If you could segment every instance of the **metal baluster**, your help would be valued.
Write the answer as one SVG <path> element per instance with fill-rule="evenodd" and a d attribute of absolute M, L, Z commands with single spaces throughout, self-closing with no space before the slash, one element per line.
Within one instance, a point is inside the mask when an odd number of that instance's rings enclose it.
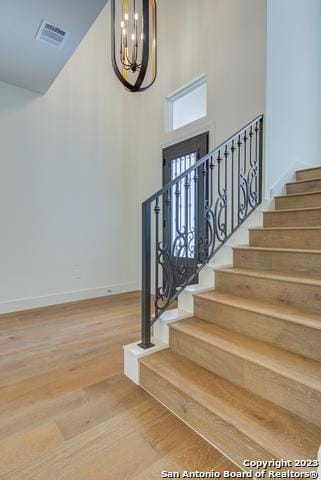
<path fill-rule="evenodd" d="M 201 221 L 202 231 L 202 254 L 201 259 L 202 263 L 205 263 L 208 255 L 208 245 L 209 241 L 208 239 L 207 230 L 205 227 L 208 205 L 208 194 L 207 181 L 208 177 L 207 174 L 207 162 L 205 162 L 204 161 L 202 170 L 203 192 L 202 215 Z"/>
<path fill-rule="evenodd" d="M 185 272 L 186 284 L 188 280 L 188 230 L 188 205 L 189 191 L 189 187 L 188 174 L 185 178 L 185 185 L 184 183 L 185 193 L 184 191 L 185 196 L 184 200 L 185 200 L 185 248 Z"/>
<path fill-rule="evenodd" d="M 191 237 L 190 241 L 192 244 L 192 234 L 193 236 L 192 227 L 192 193 L 190 188 L 189 194 L 188 213 L 188 228 L 189 234 Z M 189 157 L 188 167 L 189 169 L 192 165 L 192 160 L 190 155 Z M 189 175 L 188 181 L 191 187 L 191 172 Z M 192 254 L 192 250 L 191 249 L 190 254 Z"/>
<path fill-rule="evenodd" d="M 165 194 L 165 209 L 163 223 L 163 228 L 167 228 L 167 232 L 163 232 L 163 237 L 165 236 L 166 241 L 163 246 L 163 249 L 167 255 L 166 256 L 166 261 L 164 258 L 163 261 L 169 263 L 169 261 L 172 257 L 172 251 L 173 233 L 174 219 L 173 221 L 174 203 L 175 199 L 174 194 L 174 187 L 170 187 Z M 164 287 L 164 270 L 163 272 L 162 281 Z M 169 269 L 171 265 L 167 265 Z M 165 294 L 163 291 L 163 295 Z"/>
<path fill-rule="evenodd" d="M 241 137 L 239 134 L 237 143 L 238 147 L 238 226 L 240 225 L 241 221 L 240 213 L 241 209 L 241 203 L 240 205 L 241 199 L 241 147 L 242 143 L 241 141 Z"/>
<path fill-rule="evenodd" d="M 248 139 L 246 130 L 245 130 L 243 139 L 244 141 L 244 172 L 244 177 L 246 176 L 247 166 L 247 141 Z"/>
<path fill-rule="evenodd" d="M 253 132 L 253 128 L 251 125 L 249 134 L 250 140 L 250 166 L 253 167 L 252 154 L 252 139 L 254 134 Z"/>
<path fill-rule="evenodd" d="M 168 244 L 164 245 L 164 249 L 165 248 L 170 251 L 171 250 L 172 232 L 172 225 L 173 225 L 171 212 L 172 206 L 172 201 L 174 197 L 173 194 L 173 187 L 169 189 L 168 189 L 166 193 L 165 194 L 165 209 L 163 217 L 163 229 L 169 229 L 167 235 L 169 242 Z"/>
<path fill-rule="evenodd" d="M 236 149 L 235 146 L 235 141 L 233 138 L 232 143 L 231 150 L 232 154 L 231 165 L 231 214 L 232 225 L 231 227 L 233 233 L 234 231 L 234 194 L 235 196 L 234 187 L 234 153 Z"/>
<path fill-rule="evenodd" d="M 218 151 L 218 155 L 217 159 L 218 165 L 218 192 L 219 196 L 222 196 L 221 187 L 221 174 L 220 176 L 221 170 L 221 165 L 222 159 L 220 153 L 220 151 Z"/>
<path fill-rule="evenodd" d="M 253 194 L 252 189 L 252 182 L 253 178 L 252 175 L 256 175 L 254 169 L 254 165 L 252 157 L 253 135 L 254 135 L 253 131 L 253 127 L 251 125 L 249 134 L 250 142 L 249 151 L 250 168 L 248 178 L 248 200 L 251 208 L 254 209 L 257 203 L 256 190 L 256 185 L 255 187 L 255 191 Z M 256 182 L 256 178 L 255 177 L 254 182 Z"/>
<path fill-rule="evenodd" d="M 256 174 L 255 185 L 256 191 L 256 195 L 257 203 L 259 200 L 259 190 L 258 192 L 259 186 L 259 180 L 258 182 L 259 176 L 259 168 L 258 149 L 258 134 L 259 130 L 258 123 L 257 121 L 255 124 L 255 156 Z"/>
<path fill-rule="evenodd" d="M 157 197 L 155 206 L 154 210 L 155 214 L 155 303 L 154 301 L 155 309 L 155 313 L 157 316 L 159 312 L 158 303 L 158 294 L 157 294 L 159 286 L 159 269 L 158 258 L 159 236 L 159 218 L 160 214 L 159 197 Z"/>
<path fill-rule="evenodd" d="M 181 194 L 180 189 L 180 182 L 178 182 L 175 187 L 175 220 L 176 226 L 175 224 L 176 232 L 178 235 L 180 232 L 180 198 Z"/>
<path fill-rule="evenodd" d="M 260 134 L 260 139 L 259 160 L 259 199 L 258 204 L 261 204 L 262 200 L 263 190 L 263 138 L 264 120 L 262 116 L 259 122 L 260 126 L 259 128 Z"/>
<path fill-rule="evenodd" d="M 225 189 L 224 193 L 225 209 L 225 214 L 224 212 L 225 218 L 225 237 L 227 237 L 228 233 L 228 172 L 228 158 L 229 154 L 228 151 L 228 147 L 226 144 L 224 153 L 225 161 Z"/>
<path fill-rule="evenodd" d="M 196 271 L 198 267 L 199 257 L 199 181 L 198 168 L 195 168 L 194 173 L 194 185 L 195 207 L 195 239 L 195 268 L 194 266 L 195 270 Z"/>
<path fill-rule="evenodd" d="M 206 234 L 211 240 L 209 247 L 209 258 L 211 258 L 213 254 L 215 247 L 216 242 L 215 231 L 215 225 L 213 221 L 214 200 L 215 190 L 215 166 L 213 154 L 210 159 L 209 167 L 210 171 L 209 190 L 209 211 L 211 215 L 209 221 L 211 224 L 205 226 L 206 230 Z M 210 229 L 212 230 L 210 233 Z"/>
<path fill-rule="evenodd" d="M 224 238 L 225 236 L 226 227 L 224 223 L 224 229 L 220 227 L 222 227 L 221 220 L 221 215 L 222 203 L 223 201 L 224 212 L 224 216 L 226 212 L 224 198 L 225 193 L 223 189 L 223 192 L 221 186 L 221 180 L 222 160 L 223 160 L 221 156 L 220 149 L 218 152 L 218 156 L 217 160 L 218 164 L 218 191 L 219 201 L 216 210 L 215 214 L 216 218 L 215 217 L 216 225 L 216 232 L 218 241 L 221 243 L 223 242 L 222 235 L 222 231 L 224 234 Z"/>
<path fill-rule="evenodd" d="M 213 208 L 214 200 L 214 158 L 215 157 L 211 156 L 210 161 L 210 188 L 209 186 L 210 193 L 209 197 L 210 199 L 210 203 L 209 205 L 211 209 Z"/>
<path fill-rule="evenodd" d="M 245 220 L 247 215 L 249 204 L 249 196 L 250 194 L 249 189 L 249 185 L 247 175 L 247 142 L 248 140 L 247 131 L 245 128 L 243 140 L 244 140 L 244 212 L 243 221 Z"/>

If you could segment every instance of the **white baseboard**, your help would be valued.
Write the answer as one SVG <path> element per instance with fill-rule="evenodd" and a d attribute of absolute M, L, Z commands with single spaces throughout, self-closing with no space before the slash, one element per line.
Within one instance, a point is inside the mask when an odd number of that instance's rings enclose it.
<path fill-rule="evenodd" d="M 24 298 L 12 300 L 10 301 L 0 302 L 0 314 L 8 313 L 55 305 L 95 298 L 107 296 L 139 290 L 139 285 L 135 282 L 131 283 L 114 285 L 82 290 L 57 293 L 36 297 Z"/>
<path fill-rule="evenodd" d="M 295 175 L 296 171 L 312 167 L 308 164 L 300 161 L 294 161 L 290 166 L 277 181 L 273 184 L 271 188 L 267 188 L 265 198 L 268 204 L 268 205 L 273 202 L 275 197 L 285 194 L 285 184 L 295 180 Z"/>

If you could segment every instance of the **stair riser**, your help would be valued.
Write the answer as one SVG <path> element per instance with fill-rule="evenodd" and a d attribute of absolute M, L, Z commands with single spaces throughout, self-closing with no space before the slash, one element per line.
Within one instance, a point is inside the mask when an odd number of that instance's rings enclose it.
<path fill-rule="evenodd" d="M 308 230 L 310 229 L 302 230 L 275 230 L 250 230 L 250 246 L 277 248 L 311 249 L 319 250 L 321 245 L 321 230 Z"/>
<path fill-rule="evenodd" d="M 202 405 L 187 395 L 180 389 L 178 385 L 174 385 L 163 378 L 145 366 L 141 365 L 141 386 L 161 402 L 178 417 L 204 437 L 208 441 L 215 446 L 232 459 L 239 467 L 244 467 L 243 462 L 245 458 L 254 459 L 272 459 L 271 454 L 261 448 L 249 438 L 245 436 L 237 429 L 223 419 L 215 415 Z"/>
<path fill-rule="evenodd" d="M 304 227 L 321 227 L 321 210 L 307 210 L 307 211 L 285 212 L 287 211 L 273 212 L 264 212 L 264 227 Z"/>
<path fill-rule="evenodd" d="M 277 372 L 272 371 L 268 367 L 240 357 L 234 353 L 229 352 L 186 334 L 170 328 L 170 346 L 173 351 L 190 359 L 199 365 L 237 385 L 278 405 L 299 416 L 309 422 L 321 427 L 321 394 L 312 388 L 302 384 L 291 378 L 282 376 Z"/>
<path fill-rule="evenodd" d="M 304 171 L 298 171 L 296 174 L 296 180 L 299 181 L 310 180 L 317 179 L 321 178 L 321 168 L 317 168 L 313 169 Z"/>
<path fill-rule="evenodd" d="M 195 315 L 199 318 L 225 328 L 269 343 L 284 349 L 321 362 L 321 331 L 300 325 L 284 320 L 259 313 L 241 309 L 214 301 L 201 298 L 202 297 L 194 297 L 195 309 Z"/>
<path fill-rule="evenodd" d="M 313 253 L 308 251 L 304 252 L 286 252 L 246 250 L 242 249 L 234 249 L 234 267 L 239 268 L 243 268 L 261 270 L 287 272 L 297 272 L 309 274 L 321 275 L 321 253 Z"/>
<path fill-rule="evenodd" d="M 321 193 L 313 193 L 315 194 L 304 195 L 300 195 L 285 197 L 277 197 L 275 200 L 275 204 L 276 210 L 282 210 L 300 208 L 306 208 L 321 207 Z"/>
<path fill-rule="evenodd" d="M 249 298 L 254 298 L 276 304 L 292 306 L 301 309 L 307 309 L 314 312 L 321 313 L 321 288 L 317 285 L 309 285 L 301 283 L 294 283 L 277 279 L 262 278 L 243 275 L 227 273 L 223 271 L 216 271 L 216 289 L 223 292 L 232 293 Z"/>
<path fill-rule="evenodd" d="M 307 182 L 301 183 L 297 183 L 287 184 L 286 188 L 287 194 L 307 193 L 310 192 L 317 192 L 321 191 L 321 179 L 317 179 L 319 180 L 311 180 Z"/>

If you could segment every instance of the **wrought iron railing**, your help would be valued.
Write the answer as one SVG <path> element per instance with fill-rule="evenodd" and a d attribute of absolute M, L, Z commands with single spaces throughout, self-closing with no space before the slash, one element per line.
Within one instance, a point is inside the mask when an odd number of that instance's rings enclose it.
<path fill-rule="evenodd" d="M 226 141 L 190 167 L 143 203 L 142 210 L 142 338 L 140 346 L 145 349 L 151 347 L 151 330 L 154 323 L 177 298 L 180 293 L 196 279 L 201 270 L 262 201 L 263 121 L 263 115 L 260 115 Z M 190 160 L 186 165 L 192 165 Z"/>

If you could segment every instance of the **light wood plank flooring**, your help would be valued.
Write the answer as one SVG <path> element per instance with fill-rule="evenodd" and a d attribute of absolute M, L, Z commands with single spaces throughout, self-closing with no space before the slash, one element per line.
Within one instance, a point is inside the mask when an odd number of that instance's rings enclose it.
<path fill-rule="evenodd" d="M 139 387 L 134 385 L 123 374 L 123 345 L 139 339 L 139 293 L 131 293 L 102 299 L 98 299 L 14 314 L 0 316 L 0 479 L 41 480 L 105 480 L 110 479 L 151 480 L 161 478 L 161 471 L 204 470 L 238 470 L 225 457 L 203 440 Z"/>

